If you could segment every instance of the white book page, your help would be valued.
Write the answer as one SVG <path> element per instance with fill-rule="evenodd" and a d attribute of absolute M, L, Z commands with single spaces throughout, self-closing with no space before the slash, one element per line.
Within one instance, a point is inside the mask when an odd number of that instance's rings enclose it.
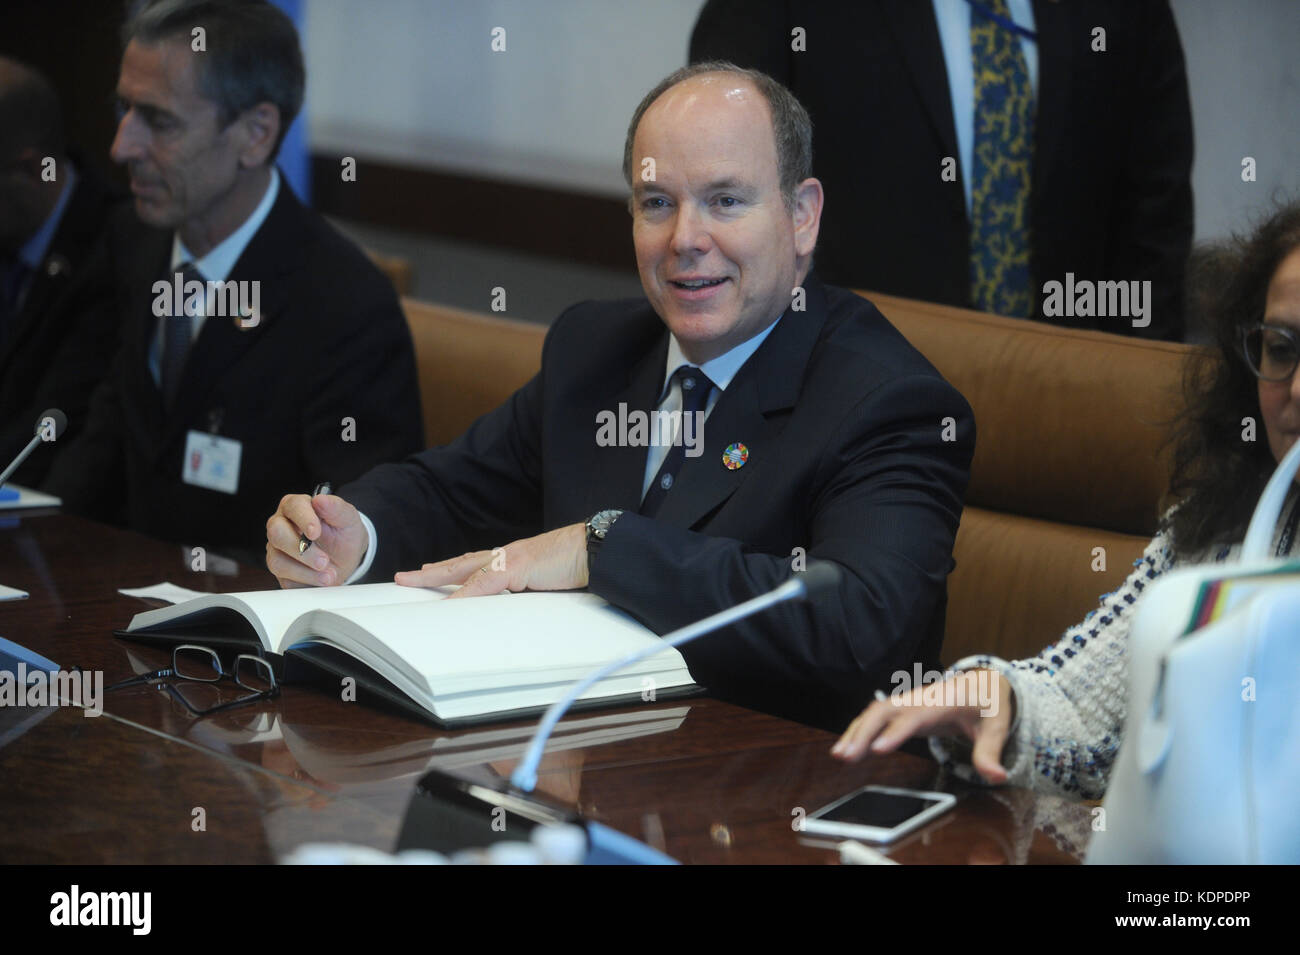
<path fill-rule="evenodd" d="M 371 636 L 357 636 L 374 655 L 434 696 L 485 689 L 574 680 L 600 665 L 622 657 L 660 638 L 626 614 L 591 593 L 529 593 L 474 597 L 425 607 L 381 605 L 342 610 L 338 614 Z M 668 648 L 624 673 L 659 672 L 685 666 L 678 651 Z M 367 656 L 340 641 L 339 646 L 363 658 Z"/>
<path fill-rule="evenodd" d="M 225 607 L 237 610 L 250 619 L 267 649 L 281 651 L 281 639 L 295 619 L 313 610 L 339 610 L 379 603 L 404 605 L 442 601 L 450 590 L 431 590 L 403 587 L 393 583 L 379 583 L 325 588 L 295 588 L 203 596 L 174 606 L 139 613 L 132 620 L 128 630 L 137 630 L 181 619 L 187 614 L 213 607 Z"/>
<path fill-rule="evenodd" d="M 387 605 L 400 612 L 409 612 L 410 605 L 441 602 L 456 588 L 429 589 L 399 586 L 394 582 L 322 588 L 306 588 L 258 592 L 241 595 L 249 606 L 265 621 L 279 652 L 286 650 L 283 639 L 295 619 L 311 611 L 327 611 L 344 612 L 379 605 Z"/>

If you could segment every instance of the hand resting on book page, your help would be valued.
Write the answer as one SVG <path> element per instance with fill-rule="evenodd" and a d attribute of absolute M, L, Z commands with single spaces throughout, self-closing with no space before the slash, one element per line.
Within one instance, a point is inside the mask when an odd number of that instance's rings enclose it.
<path fill-rule="evenodd" d="M 295 494 L 283 496 L 277 511 L 267 521 L 267 566 L 283 588 L 306 586 L 327 586 L 343 584 L 360 564 L 369 546 L 368 534 L 356 508 L 337 495 L 318 495 Z M 312 544 L 300 553 L 300 536 L 305 536 Z"/>
<path fill-rule="evenodd" d="M 425 563 L 421 569 L 396 573 L 395 580 L 400 586 L 437 587 L 453 584 L 463 584 L 449 599 L 496 594 L 506 590 L 514 592 L 568 590 L 585 587 L 588 582 L 588 561 L 585 523 L 576 523 L 534 537 L 522 539 L 492 550 L 469 553 L 436 563 Z"/>

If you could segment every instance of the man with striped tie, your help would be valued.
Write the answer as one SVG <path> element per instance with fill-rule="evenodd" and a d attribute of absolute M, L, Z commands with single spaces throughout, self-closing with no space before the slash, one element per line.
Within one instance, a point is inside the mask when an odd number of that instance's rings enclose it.
<path fill-rule="evenodd" d="M 274 166 L 277 150 L 303 99 L 304 71 L 296 31 L 286 16 L 269 3 L 225 0 L 163 0 L 145 6 L 125 27 L 125 47 L 117 90 L 121 116 L 111 155 L 129 172 L 135 210 L 118 222 L 113 267 L 124 325 L 123 346 L 93 401 L 86 430 L 61 456 L 44 487 L 62 497 L 68 509 L 174 541 L 259 560 L 266 515 L 287 485 L 310 488 L 323 478 L 343 482 L 421 447 L 422 430 L 413 346 L 393 289 L 363 253 L 297 200 Z"/>

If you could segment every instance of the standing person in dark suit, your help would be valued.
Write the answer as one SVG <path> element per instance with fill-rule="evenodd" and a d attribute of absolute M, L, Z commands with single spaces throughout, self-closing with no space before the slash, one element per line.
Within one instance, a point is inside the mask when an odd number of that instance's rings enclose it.
<path fill-rule="evenodd" d="M 713 64 L 676 72 L 648 94 L 632 119 L 625 151 L 637 261 L 647 300 L 578 304 L 559 317 L 548 334 L 539 375 L 450 445 L 374 471 L 330 496 L 287 495 L 268 523 L 267 564 L 283 585 L 390 579 L 395 571 L 441 560 L 395 577 L 407 586 L 465 583 L 458 596 L 513 591 L 588 588 L 662 633 L 766 591 L 813 558 L 836 562 L 846 571 L 838 592 L 804 604 L 782 606 L 682 648 L 694 677 L 722 698 L 821 726 L 840 726 L 897 669 L 936 659 L 943 631 L 945 588 L 975 436 L 969 406 L 871 304 L 848 291 L 824 286 L 809 274 L 822 208 L 822 186 L 810 176 L 811 130 L 807 115 L 786 89 L 759 73 Z M 314 543 L 300 554 L 299 533 Z"/>
<path fill-rule="evenodd" d="M 708 0 L 689 43 L 691 62 L 721 58 L 768 72 L 788 86 L 809 111 L 819 135 L 816 171 L 830 198 L 817 265 L 825 279 L 852 287 L 1104 331 L 1176 340 L 1183 332 L 1183 278 L 1194 225 L 1190 179 L 1193 148 L 1190 106 L 1181 44 L 1167 0 L 1065 0 L 866 0 L 851 4 L 813 0 Z M 1045 308 L 1045 282 L 1068 283 L 1067 274 L 1089 282 L 1150 282 L 1146 317 L 1100 315 L 1097 308 Z M 987 258 L 1024 249 L 1005 289 L 982 288 L 972 271 L 996 268 Z M 1005 159 L 1015 176 L 992 184 L 997 203 L 986 204 L 983 172 Z M 992 133 L 1015 131 L 1004 143 Z"/>
<path fill-rule="evenodd" d="M 169 0 L 147 7 L 125 26 L 126 44 L 117 92 L 123 113 L 111 154 L 128 168 L 137 217 L 121 223 L 123 255 L 113 262 L 125 339 L 111 373 L 96 394 L 87 431 L 61 457 L 46 486 L 72 509 L 160 537 L 244 554 L 261 545 L 266 516 L 286 486 L 309 488 L 324 478 L 339 484 L 420 448 L 422 431 L 412 342 L 391 286 L 358 249 L 297 201 L 272 164 L 281 141 L 302 100 L 304 76 L 296 32 L 287 17 L 267 3 Z M 204 50 L 195 50 L 196 30 L 202 30 Z"/>
<path fill-rule="evenodd" d="M 47 80 L 39 73 L 11 59 L 0 57 L 0 469 L 30 442 L 38 416 L 47 408 L 60 408 L 68 418 L 68 426 L 55 446 L 35 451 L 12 477 L 13 482 L 34 487 L 42 481 L 58 451 L 84 426 L 90 396 L 106 371 L 105 356 L 114 353 L 119 337 L 118 318 L 107 303 L 107 274 L 95 252 L 111 208 L 121 200 L 94 171 L 66 155 L 59 100 Z"/>

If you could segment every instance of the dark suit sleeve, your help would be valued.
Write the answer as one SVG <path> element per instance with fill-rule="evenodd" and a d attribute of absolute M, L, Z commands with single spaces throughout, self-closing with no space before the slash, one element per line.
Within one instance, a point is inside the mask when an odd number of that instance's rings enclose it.
<path fill-rule="evenodd" d="M 51 470 L 57 455 L 70 448 L 87 425 L 91 395 L 104 375 L 105 356 L 114 354 L 117 341 L 115 325 L 116 316 L 108 303 L 84 309 L 75 327 L 63 337 L 52 355 L 42 356 L 51 363 L 48 372 L 23 408 L 14 413 L 1 444 L 6 453 L 0 467 L 7 465 L 13 453 L 22 449 L 31 438 L 38 418 L 48 408 L 60 408 L 68 419 L 67 429 L 53 447 L 38 447 L 11 478 L 15 483 L 27 486 L 39 486 Z"/>
<path fill-rule="evenodd" d="M 128 349 L 124 345 L 119 347 L 109 370 L 91 397 L 87 420 L 82 431 L 60 451 L 41 489 L 61 497 L 66 511 L 111 523 L 120 523 L 125 513 L 126 489 L 125 485 L 124 434 L 125 411 L 120 397 L 119 383 L 123 378 Z"/>
<path fill-rule="evenodd" d="M 1190 180 L 1193 155 L 1192 121 L 1184 57 L 1176 26 L 1167 2 L 1145 5 L 1133 35 L 1140 40 L 1134 85 L 1130 97 L 1130 141 L 1116 152 L 1126 157 L 1111 205 L 1115 217 L 1110 232 L 1113 257 L 1106 274 L 1152 282 L 1151 323 L 1148 327 L 1132 329 L 1131 335 L 1179 341 L 1184 331 L 1184 278 L 1193 232 L 1193 200 Z"/>
<path fill-rule="evenodd" d="M 38 447 L 11 478 L 16 484 L 36 487 L 45 480 L 59 454 L 71 445 L 88 422 L 90 399 L 109 366 L 119 343 L 120 320 L 114 306 L 107 248 L 102 240 L 87 252 L 87 262 L 78 268 L 71 287 L 59 293 L 40 315 L 40 322 L 58 324 L 57 335 L 41 333 L 37 347 L 24 353 L 23 359 L 37 364 L 38 374 L 20 373 L 20 380 L 35 384 L 28 393 L 21 395 L 22 405 L 6 409 L 0 446 L 3 467 L 31 439 L 37 418 L 48 408 L 60 408 L 69 420 L 66 430 L 52 447 Z M 41 275 L 36 282 L 53 281 Z M 37 295 L 35 286 L 28 298 Z"/>
<path fill-rule="evenodd" d="M 808 556 L 837 562 L 846 571 L 839 592 L 808 603 L 787 603 L 682 648 L 693 676 L 716 694 L 739 702 L 825 699 L 842 720 L 888 680 L 888 670 L 900 660 L 916 659 L 941 606 L 974 443 L 974 423 L 965 400 L 940 378 L 920 375 L 894 379 L 873 391 L 845 415 L 827 449 L 810 506 Z M 791 575 L 792 555 L 763 553 L 739 540 L 702 535 L 627 513 L 617 521 L 593 562 L 589 588 L 662 634 L 772 588 Z M 944 441 L 942 421 L 951 415 L 955 441 Z"/>
<path fill-rule="evenodd" d="M 390 580 L 395 571 L 417 569 L 424 563 L 503 544 L 541 532 L 542 497 L 539 437 L 541 433 L 541 373 L 499 407 L 476 421 L 465 434 L 447 446 L 429 449 L 400 463 L 381 465 L 337 492 L 367 516 L 375 526 L 379 545 L 366 582 Z"/>
<path fill-rule="evenodd" d="M 337 322 L 334 340 L 323 343 L 319 381 L 329 384 L 305 397 L 302 424 L 302 453 L 308 472 L 330 480 L 337 486 L 357 478 L 376 465 L 402 459 L 424 447 L 417 374 L 410 335 L 397 302 L 386 286 L 384 298 Z"/>
<path fill-rule="evenodd" d="M 126 453 L 128 417 L 123 394 L 132 355 L 128 346 L 130 335 L 124 292 L 118 282 L 126 267 L 121 257 L 133 247 L 132 235 L 126 231 L 135 218 L 130 206 L 119 204 L 109 213 L 86 268 L 87 288 L 75 320 L 80 327 L 92 322 L 96 331 L 88 336 L 99 341 L 102 350 L 96 355 L 82 355 L 75 375 L 88 370 L 82 362 L 104 362 L 108 366 L 97 371 L 97 383 L 88 389 L 75 431 L 71 414 L 68 441 L 58 449 L 41 489 L 63 498 L 63 510 L 109 523 L 124 523 L 127 514 Z"/>

